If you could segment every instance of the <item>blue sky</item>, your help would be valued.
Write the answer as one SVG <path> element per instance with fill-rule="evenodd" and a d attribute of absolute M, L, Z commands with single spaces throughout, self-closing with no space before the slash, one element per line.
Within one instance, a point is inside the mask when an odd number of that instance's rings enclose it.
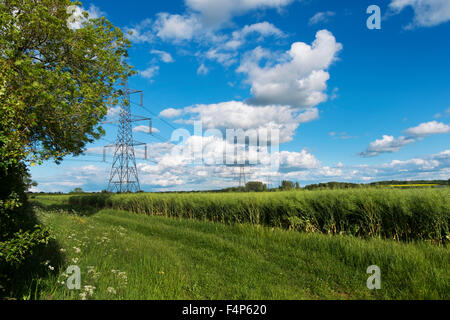
<path fill-rule="evenodd" d="M 135 139 L 148 144 L 151 161 L 144 161 L 142 149 L 136 150 L 142 190 L 149 191 L 216 189 L 236 185 L 233 169 L 225 166 L 192 165 L 189 160 L 175 155 L 176 143 L 169 140 L 175 128 L 185 128 L 193 134 L 193 120 L 201 120 L 205 129 L 259 129 L 268 127 L 280 129 L 281 139 L 279 149 L 280 170 L 257 167 L 247 169 L 247 179 L 266 182 L 274 186 L 284 179 L 298 181 L 301 185 L 331 181 L 368 182 L 391 179 L 450 179 L 450 36 L 450 2 L 446 0 L 333 1 L 319 0 L 257 0 L 251 1 L 217 0 L 130 1 L 98 0 L 83 2 L 83 8 L 94 17 L 105 15 L 114 25 L 129 33 L 132 44 L 129 62 L 140 73 L 129 80 L 129 87 L 144 91 L 144 109 L 132 104 L 132 113 L 153 118 L 156 135 L 145 133 L 144 123 L 136 123 Z M 87 191 L 99 191 L 106 188 L 112 157 L 109 153 L 106 163 L 102 163 L 102 147 L 115 140 L 116 126 L 106 125 L 107 134 L 104 139 L 89 146 L 84 157 L 70 158 L 59 166 L 49 162 L 30 171 L 39 185 L 34 191 L 65 192 L 80 187 Z M 365 12 L 370 5 L 379 5 L 382 14 L 381 30 L 368 30 L 366 23 L 370 15 Z M 204 139 L 199 143 L 213 150 L 223 141 Z M 113 120 L 118 109 L 110 109 L 109 118 Z M 199 140 L 194 135 L 188 144 Z"/>

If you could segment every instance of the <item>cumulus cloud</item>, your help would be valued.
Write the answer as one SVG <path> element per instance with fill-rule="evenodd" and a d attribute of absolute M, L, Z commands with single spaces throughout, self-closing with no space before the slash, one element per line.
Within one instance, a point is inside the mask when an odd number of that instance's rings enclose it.
<path fill-rule="evenodd" d="M 160 50 L 153 49 L 152 51 L 151 49 L 151 54 L 153 54 L 158 55 L 163 62 L 168 63 L 173 63 L 174 61 L 174 60 L 170 53 Z"/>
<path fill-rule="evenodd" d="M 320 23 L 328 22 L 330 17 L 332 17 L 336 14 L 335 13 L 331 11 L 327 11 L 325 12 L 320 12 L 316 13 L 313 17 L 311 17 L 309 21 L 309 25 L 312 25 Z"/>
<path fill-rule="evenodd" d="M 187 10 L 181 14 L 172 14 L 165 12 L 158 13 L 154 23 L 149 19 L 144 20 L 142 23 L 132 28 L 125 29 L 132 32 L 130 39 L 135 42 L 151 42 L 156 36 L 166 41 L 171 41 L 177 43 L 191 40 L 195 38 L 202 39 L 208 38 L 215 41 L 216 43 L 220 42 L 220 37 L 214 32 L 229 25 L 234 16 L 242 15 L 255 10 L 268 9 L 282 9 L 295 0 L 217 0 L 213 1 L 205 0 L 184 0 Z M 266 23 L 258 23 L 241 31 L 248 34 L 253 32 L 257 32 L 268 35 L 273 34 L 281 35 L 281 31 Z M 229 45 L 237 44 L 234 39 Z"/>
<path fill-rule="evenodd" d="M 238 101 L 230 101 L 220 103 L 207 105 L 201 104 L 185 108 L 183 110 L 171 109 L 164 110 L 161 115 L 176 117 L 183 114 L 190 117 L 182 121 L 187 124 L 192 124 L 196 121 L 201 121 L 205 129 L 217 129 L 221 130 L 232 129 L 255 130 L 265 129 L 270 130 L 276 129 L 280 131 L 280 143 L 291 141 L 296 131 L 300 124 L 310 122 L 317 119 L 319 115 L 316 108 L 306 110 L 300 113 L 296 110 L 288 106 L 271 105 L 261 106 L 250 105 L 244 102 Z"/>
<path fill-rule="evenodd" d="M 156 21 L 154 25 L 154 29 L 158 37 L 164 40 L 171 40 L 177 42 L 185 40 L 191 40 L 197 32 L 202 30 L 202 25 L 197 15 L 190 14 L 178 15 L 180 14 L 159 13 Z"/>
<path fill-rule="evenodd" d="M 197 70 L 197 74 L 200 75 L 207 75 L 209 73 L 209 69 L 202 63 Z"/>
<path fill-rule="evenodd" d="M 151 29 L 153 22 L 151 19 L 145 19 L 140 23 L 133 27 L 126 27 L 124 30 L 126 31 L 128 39 L 133 42 L 136 43 L 150 43 L 154 40 L 155 36 L 153 30 Z"/>
<path fill-rule="evenodd" d="M 169 108 L 164 110 L 158 115 L 165 118 L 174 118 L 179 116 L 184 112 L 182 111 L 184 110 L 180 109 Z"/>
<path fill-rule="evenodd" d="M 107 113 L 107 119 L 112 120 L 116 118 L 120 115 L 121 109 L 120 105 L 115 107 L 109 107 Z"/>
<path fill-rule="evenodd" d="M 216 0 L 212 1 L 206 0 L 185 0 L 185 3 L 188 8 L 199 13 L 202 21 L 207 26 L 219 26 L 230 21 L 235 16 L 242 15 L 254 10 L 265 9 L 280 9 L 292 3 L 294 0 Z"/>
<path fill-rule="evenodd" d="M 299 122 L 300 123 L 305 123 L 313 121 L 319 119 L 319 110 L 316 108 L 311 108 L 301 113 L 297 118 L 297 119 Z"/>
<path fill-rule="evenodd" d="M 416 127 L 411 128 L 405 131 L 405 133 L 411 136 L 421 138 L 428 137 L 426 136 L 437 134 L 441 134 L 450 133 L 450 126 L 443 123 L 440 123 L 436 121 L 430 121 L 432 122 L 423 123 Z"/>
<path fill-rule="evenodd" d="M 233 38 L 236 39 L 240 39 L 244 38 L 249 35 L 255 33 L 260 35 L 261 36 L 265 37 L 272 36 L 281 37 L 285 36 L 283 32 L 272 24 L 268 22 L 264 22 L 256 23 L 251 25 L 247 25 L 243 27 L 241 31 L 235 31 L 233 34 Z"/>
<path fill-rule="evenodd" d="M 158 74 L 159 70 L 159 66 L 152 66 L 145 70 L 140 72 L 140 74 L 142 77 L 150 80 L 153 81 L 152 79 Z"/>
<path fill-rule="evenodd" d="M 369 146 L 365 152 L 360 153 L 361 156 L 366 157 L 373 157 L 378 155 L 382 153 L 391 153 L 398 152 L 399 150 L 407 145 L 415 142 L 415 140 L 411 138 L 407 138 L 403 136 L 396 139 L 392 136 L 384 135 L 382 139 L 372 142 Z"/>
<path fill-rule="evenodd" d="M 224 36 L 220 38 L 222 39 L 206 52 L 205 57 L 210 60 L 214 60 L 225 66 L 229 66 L 237 62 L 237 58 L 238 54 L 237 49 L 244 45 L 246 42 L 248 37 L 253 34 L 258 36 L 258 40 L 261 41 L 265 38 L 270 36 L 277 37 L 283 37 L 285 36 L 283 32 L 272 24 L 268 22 L 261 22 L 245 26 L 241 29 L 233 32 L 231 36 L 232 37 Z"/>
<path fill-rule="evenodd" d="M 247 81 L 251 86 L 251 92 L 254 97 L 248 101 L 252 104 L 261 105 L 287 105 L 299 109 L 305 109 L 313 107 L 327 100 L 327 94 L 325 93 L 330 75 L 327 71 L 330 66 L 337 58 L 338 52 L 342 49 L 342 45 L 338 43 L 332 33 L 326 30 L 322 30 L 316 33 L 316 38 L 312 45 L 301 42 L 292 43 L 291 49 L 284 55 L 279 63 L 268 63 L 261 68 L 260 63 L 261 59 L 273 60 L 274 55 L 269 51 L 259 47 L 247 54 L 237 71 L 248 75 Z"/>
<path fill-rule="evenodd" d="M 150 129 L 149 126 L 141 125 L 142 126 L 137 126 L 133 128 L 133 132 L 139 132 L 146 133 L 150 133 Z M 151 128 L 153 134 L 154 133 L 158 133 L 161 131 L 154 127 Z"/>
<path fill-rule="evenodd" d="M 236 58 L 237 54 L 236 52 L 225 52 L 220 50 L 220 48 L 212 48 L 206 52 L 205 57 L 210 60 L 215 60 L 219 63 L 225 66 L 229 66 L 237 62 Z"/>
<path fill-rule="evenodd" d="M 405 27 L 406 29 L 410 29 L 418 27 L 432 27 L 450 21 L 450 1 L 446 0 L 392 0 L 389 7 L 393 14 L 399 13 L 405 9 L 405 8 L 410 7 L 414 10 L 414 17 L 412 22 Z"/>
<path fill-rule="evenodd" d="M 339 180 L 339 181 L 360 182 L 391 180 L 448 179 L 450 172 L 450 150 L 428 156 L 402 160 L 396 160 L 375 165 L 346 166 L 341 163 L 334 167 L 324 165 L 310 152 L 305 149 L 299 152 L 283 151 L 270 154 L 265 151 L 257 151 L 258 157 L 262 159 L 266 157 L 279 159 L 280 171 L 266 165 L 246 167 L 247 181 L 262 181 L 276 187 L 281 180 L 294 180 L 306 184 Z M 198 148 L 202 153 L 204 158 L 208 161 L 193 165 L 192 154 L 172 151 L 182 150 L 180 146 L 169 143 L 157 143 L 150 145 L 148 149 L 150 158 L 155 159 L 155 163 L 143 162 L 138 160 L 138 167 L 141 183 L 146 190 L 159 191 L 192 190 L 208 190 L 236 186 L 238 182 L 234 177 L 240 172 L 232 167 L 221 165 L 215 165 L 214 160 L 222 160 L 222 153 L 228 142 L 214 136 L 204 137 L 192 136 L 184 143 L 192 149 Z M 76 187 L 81 187 L 87 191 L 100 191 L 106 187 L 109 168 L 91 165 L 74 167 L 65 163 L 51 171 L 56 175 L 52 176 L 35 177 L 39 184 L 39 189 L 48 192 L 69 191 Z M 136 149 L 137 158 L 143 156 Z"/>
<path fill-rule="evenodd" d="M 275 155 L 279 157 L 280 164 L 282 169 L 298 170 L 299 169 L 312 169 L 319 168 L 321 164 L 314 155 L 312 155 L 309 151 L 304 149 L 300 153 L 294 152 L 283 151 Z"/>

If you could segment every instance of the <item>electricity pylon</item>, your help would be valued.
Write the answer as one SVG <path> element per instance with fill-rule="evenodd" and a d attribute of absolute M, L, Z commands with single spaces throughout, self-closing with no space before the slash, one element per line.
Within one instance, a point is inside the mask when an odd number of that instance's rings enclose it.
<path fill-rule="evenodd" d="M 240 169 L 239 186 L 241 188 L 246 186 L 246 179 L 245 164 L 241 165 L 240 164 Z"/>
<path fill-rule="evenodd" d="M 137 192 L 141 191 L 136 162 L 135 150 L 134 147 L 139 146 L 145 146 L 145 159 L 147 159 L 147 144 L 138 142 L 133 139 L 133 132 L 132 123 L 138 121 L 150 121 L 149 132 L 151 135 L 152 129 L 151 119 L 132 115 L 130 105 L 130 95 L 140 93 L 141 97 L 141 107 L 143 104 L 143 91 L 128 89 L 125 84 L 123 91 L 123 101 L 120 113 L 120 119 L 118 123 L 119 127 L 115 144 L 111 145 L 105 146 L 104 151 L 104 161 L 106 154 L 106 148 L 114 147 L 115 151 L 108 186 L 108 191 L 122 193 Z M 115 122 L 104 122 L 104 124 L 110 124 Z"/>

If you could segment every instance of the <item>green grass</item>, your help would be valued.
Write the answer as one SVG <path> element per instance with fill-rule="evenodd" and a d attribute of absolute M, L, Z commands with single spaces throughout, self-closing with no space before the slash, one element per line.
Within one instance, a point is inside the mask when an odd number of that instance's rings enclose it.
<path fill-rule="evenodd" d="M 431 240 L 437 243 L 444 243 L 450 241 L 450 188 L 440 189 L 422 189 L 396 190 L 388 188 L 361 188 L 363 189 L 306 191 L 259 193 L 234 193 L 162 194 L 83 195 L 66 198 L 70 204 L 77 206 L 93 206 L 99 208 L 111 208 L 149 215 L 159 215 L 167 217 L 179 217 L 225 223 L 247 223 L 309 232 L 313 231 L 329 234 L 353 235 L 360 237 L 378 237 L 405 241 L 416 240 Z"/>
<path fill-rule="evenodd" d="M 80 266 L 82 273 L 82 286 L 95 286 L 92 296 L 87 295 L 88 299 L 433 299 L 450 299 L 450 251 L 447 247 L 434 245 L 424 241 L 408 243 L 377 239 L 361 239 L 351 236 L 312 234 L 247 224 L 226 224 L 177 218 L 145 215 L 110 209 L 95 210 L 91 208 L 77 212 L 67 204 L 68 197 L 38 197 L 40 208 L 36 209 L 41 222 L 53 230 L 64 256 L 63 263 L 59 266 L 50 261 L 49 266 L 57 268 L 53 272 L 48 269 L 48 276 L 35 279 L 36 288 L 31 286 L 27 298 L 50 299 L 79 299 L 86 290 L 76 291 L 69 290 L 60 282 L 65 282 L 64 269 L 73 264 Z M 382 290 L 369 291 L 366 286 L 367 275 L 366 270 L 369 265 L 378 265 L 382 272 Z"/>

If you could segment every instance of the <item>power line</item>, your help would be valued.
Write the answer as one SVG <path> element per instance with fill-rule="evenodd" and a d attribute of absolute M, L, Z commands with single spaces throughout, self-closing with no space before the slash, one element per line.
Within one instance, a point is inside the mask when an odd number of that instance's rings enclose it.
<path fill-rule="evenodd" d="M 142 105 L 139 105 L 146 111 L 170 127 L 175 130 L 179 129 L 164 119 L 162 118 L 158 115 L 150 110 L 146 106 Z M 138 105 L 138 104 L 131 102 L 133 104 Z"/>

